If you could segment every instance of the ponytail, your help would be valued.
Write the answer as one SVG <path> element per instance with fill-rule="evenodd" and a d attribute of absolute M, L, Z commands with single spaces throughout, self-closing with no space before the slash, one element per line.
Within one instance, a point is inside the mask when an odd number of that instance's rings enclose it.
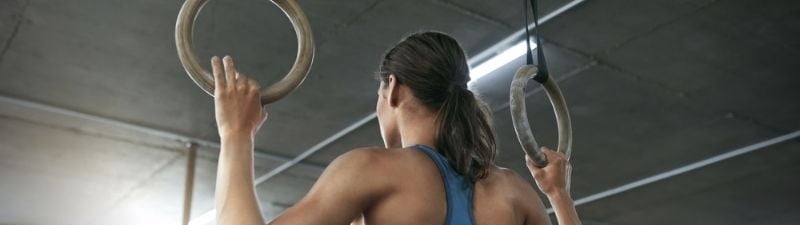
<path fill-rule="evenodd" d="M 457 171 L 473 182 L 486 177 L 489 169 L 493 164 L 496 153 L 496 143 L 489 120 L 490 116 L 486 106 L 476 98 L 472 92 L 462 87 L 453 86 L 447 91 L 449 92 L 439 111 L 438 124 L 438 132 L 436 140 L 436 148 L 440 150 L 445 157 L 449 159 Z"/>

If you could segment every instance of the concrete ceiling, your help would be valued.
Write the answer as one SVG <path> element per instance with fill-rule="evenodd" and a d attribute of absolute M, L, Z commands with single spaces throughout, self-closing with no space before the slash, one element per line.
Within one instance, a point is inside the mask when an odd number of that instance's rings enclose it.
<path fill-rule="evenodd" d="M 184 139 L 217 142 L 212 100 L 189 80 L 178 61 L 173 41 L 174 21 L 182 1 L 144 0 L 1 0 L 0 5 L 0 209 L 0 224 L 180 224 L 186 160 Z M 570 105 L 575 129 L 573 196 L 578 199 L 800 129 L 800 75 L 795 71 L 800 53 L 800 2 L 787 0 L 589 0 L 541 25 L 548 59 Z M 257 149 L 264 157 L 256 159 L 257 175 L 265 173 L 374 112 L 376 82 L 371 78 L 384 51 L 409 32 L 425 29 L 444 30 L 459 39 L 470 55 L 477 55 L 521 28 L 522 9 L 519 0 L 366 0 L 344 1 L 304 0 L 299 1 L 311 21 L 318 51 L 309 78 L 295 93 L 270 107 L 270 118 L 257 137 Z M 797 224 L 799 206 L 800 140 L 795 138 L 699 169 L 579 206 L 578 211 L 587 224 Z M 206 6 L 197 23 L 195 46 L 201 58 L 231 53 L 243 70 L 267 84 L 287 72 L 295 54 L 295 38 L 287 19 L 266 0 L 213 0 Z M 376 121 L 371 120 L 258 187 L 265 216 L 272 217 L 304 195 L 326 164 L 339 154 L 356 147 L 381 144 Z M 518 59 L 471 86 L 493 107 L 500 148 L 499 164 L 528 177 L 506 107 L 510 77 L 522 60 Z M 192 214 L 196 217 L 212 208 L 217 149 L 202 145 L 197 170 Z M 538 138 L 551 147 L 555 142 L 555 124 L 550 107 L 542 93 L 534 90 L 527 100 L 529 116 Z M 568 3 L 564 0 L 542 0 L 543 10 L 549 12 Z"/>

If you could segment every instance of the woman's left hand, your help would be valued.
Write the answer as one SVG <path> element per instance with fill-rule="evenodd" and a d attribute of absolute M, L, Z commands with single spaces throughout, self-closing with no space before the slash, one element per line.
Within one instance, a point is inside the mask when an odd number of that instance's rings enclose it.
<path fill-rule="evenodd" d="M 571 166 L 565 155 L 559 152 L 554 151 L 546 147 L 542 147 L 541 149 L 549 163 L 543 168 L 539 168 L 530 156 L 525 154 L 526 164 L 540 190 L 549 198 L 553 198 L 562 195 L 571 198 L 569 195 L 569 190 L 567 189 L 567 185 L 571 170 Z"/>
<path fill-rule="evenodd" d="M 256 133 L 267 118 L 267 114 L 260 102 L 260 86 L 258 82 L 238 72 L 235 67 L 233 59 L 229 56 L 225 56 L 222 60 L 215 55 L 211 60 L 215 82 L 214 96 L 215 102 L 215 112 L 216 120 L 220 137 L 225 138 L 232 135 L 245 135 L 251 138 Z"/>

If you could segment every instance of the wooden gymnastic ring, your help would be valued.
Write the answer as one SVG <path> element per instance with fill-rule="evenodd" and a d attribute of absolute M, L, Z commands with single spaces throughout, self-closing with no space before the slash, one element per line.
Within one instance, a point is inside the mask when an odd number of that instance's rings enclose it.
<path fill-rule="evenodd" d="M 315 50 L 311 28 L 307 18 L 295 0 L 272 0 L 289 18 L 296 33 L 298 46 L 298 51 L 294 64 L 286 76 L 279 81 L 267 87 L 260 90 L 262 104 L 268 104 L 276 101 L 286 96 L 300 85 L 307 76 L 313 60 Z M 178 55 L 183 67 L 194 82 L 208 94 L 213 95 L 214 89 L 214 78 L 208 71 L 202 68 L 198 62 L 192 46 L 192 38 L 194 22 L 199 12 L 208 0 L 186 0 L 179 12 L 176 24 L 175 37 Z"/>
<path fill-rule="evenodd" d="M 512 81 L 510 92 L 510 110 L 514 128 L 523 150 L 533 159 L 534 163 L 537 167 L 545 167 L 548 162 L 535 139 L 529 124 L 525 102 L 525 87 L 530 80 L 535 78 L 538 72 L 538 68 L 534 65 L 525 65 L 518 69 Z M 546 77 L 542 79 L 534 79 L 543 85 L 546 93 L 554 109 L 558 128 L 558 142 L 557 151 L 563 153 L 569 160 L 572 144 L 572 131 L 571 122 L 566 102 L 556 82 L 552 79 Z"/>

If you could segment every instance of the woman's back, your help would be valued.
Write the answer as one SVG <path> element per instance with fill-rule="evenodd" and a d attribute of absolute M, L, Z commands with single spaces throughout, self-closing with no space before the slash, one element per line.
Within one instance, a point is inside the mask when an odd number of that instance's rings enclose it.
<path fill-rule="evenodd" d="M 423 152 L 411 148 L 386 150 L 382 148 L 375 148 L 371 154 L 376 154 L 374 167 L 379 173 L 392 178 L 389 186 L 393 188 L 390 194 L 381 199 L 376 199 L 373 203 L 355 223 L 360 224 L 431 225 L 440 225 L 445 224 L 448 211 L 445 185 L 440 171 L 432 159 Z M 489 171 L 488 176 L 475 183 L 473 197 L 473 212 L 476 225 L 549 224 L 542 204 L 531 185 L 515 173 L 506 169 L 495 167 Z M 462 212 L 449 212 L 458 216 L 469 216 Z M 369 178 L 363 182 L 371 182 Z"/>

